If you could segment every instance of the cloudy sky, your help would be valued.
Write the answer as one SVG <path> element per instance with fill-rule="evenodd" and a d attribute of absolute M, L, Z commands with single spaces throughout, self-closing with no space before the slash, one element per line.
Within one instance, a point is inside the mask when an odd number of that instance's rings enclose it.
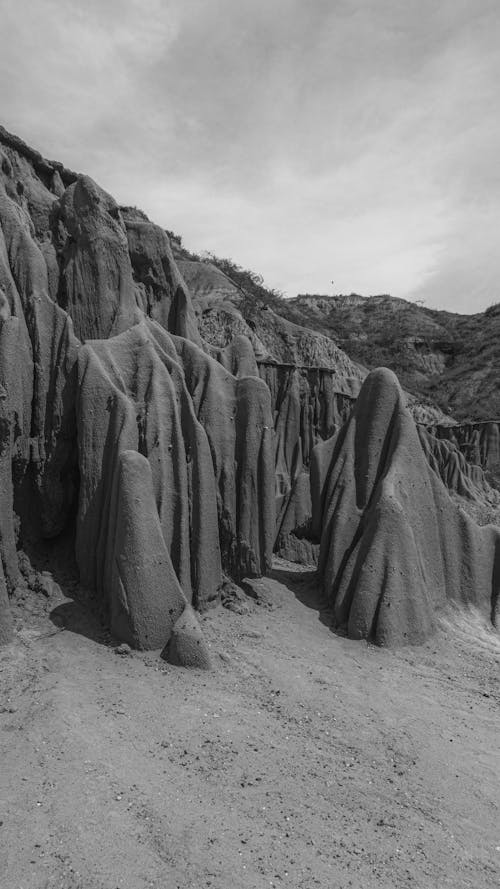
<path fill-rule="evenodd" d="M 210 250 L 263 274 L 267 283 L 287 293 L 385 292 L 457 311 L 477 311 L 500 299 L 500 9 L 499 0 L 84 0 L 0 0 L 0 121 L 46 155 L 89 174 L 121 202 L 141 206 L 155 221 L 182 234 L 186 245 L 193 250 Z"/>

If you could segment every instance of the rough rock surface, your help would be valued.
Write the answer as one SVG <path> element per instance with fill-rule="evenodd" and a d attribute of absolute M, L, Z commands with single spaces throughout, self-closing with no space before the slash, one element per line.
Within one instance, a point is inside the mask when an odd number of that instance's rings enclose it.
<path fill-rule="evenodd" d="M 203 262 L 177 257 L 177 265 L 191 293 L 199 329 L 204 341 L 217 350 L 223 350 L 232 343 L 234 339 L 243 336 L 250 341 L 256 359 L 272 358 L 271 354 L 255 331 L 253 323 L 249 324 L 241 313 L 242 293 L 232 280 L 211 262 Z"/>
<path fill-rule="evenodd" d="M 147 315 L 158 322 L 166 329 L 189 339 L 201 346 L 202 342 L 199 332 L 189 291 L 175 262 L 169 240 L 165 231 L 152 223 L 141 214 L 128 208 L 121 208 L 121 214 L 125 224 L 129 253 L 134 281 L 137 301 Z"/>
<path fill-rule="evenodd" d="M 55 207 L 57 231 L 56 247 L 60 258 L 60 270 L 58 302 L 72 318 L 76 336 L 81 340 L 98 338 L 103 339 L 123 332 L 140 320 L 136 299 L 126 235 L 116 202 L 88 177 L 82 176 L 65 190 Z"/>
<path fill-rule="evenodd" d="M 0 567 L 0 646 L 10 642 L 12 638 L 12 619 L 9 602 L 7 588 L 3 571 L 3 567 Z"/>
<path fill-rule="evenodd" d="M 91 588 L 110 589 L 109 573 L 115 546 L 113 542 L 118 531 L 115 515 L 124 473 L 118 473 L 121 451 L 135 450 L 147 458 L 152 472 L 154 496 L 152 504 L 160 518 L 161 534 L 180 583 L 188 600 L 202 606 L 215 598 L 221 570 L 217 528 L 216 496 L 212 460 L 206 434 L 196 419 L 171 339 L 161 327 L 145 319 L 124 334 L 107 340 L 90 341 L 80 350 L 79 361 L 78 431 L 81 479 L 76 548 L 83 582 Z"/>
<path fill-rule="evenodd" d="M 490 420 L 484 422 L 459 424 L 447 426 L 439 425 L 428 426 L 428 431 L 437 439 L 450 442 L 454 446 L 463 454 L 469 464 L 482 468 L 500 489 L 500 420 Z"/>
<path fill-rule="evenodd" d="M 269 388 L 274 419 L 275 447 L 276 521 L 275 551 L 285 558 L 315 564 L 318 548 L 310 541 L 311 501 L 309 477 L 310 458 L 313 448 L 318 442 L 329 437 L 340 428 L 350 414 L 354 400 L 350 395 L 342 392 L 339 376 L 333 371 L 316 368 L 300 368 L 261 362 L 258 367 L 261 377 Z"/>
<path fill-rule="evenodd" d="M 205 431 L 210 445 L 217 492 L 217 504 L 219 519 L 219 538 L 223 565 L 227 573 L 237 578 L 246 575 L 261 575 L 271 566 L 275 521 L 273 460 L 274 450 L 270 392 L 257 376 L 234 376 L 214 359 L 209 358 L 188 340 L 176 336 L 175 345 L 184 373 L 185 382 L 197 417 Z"/>
<path fill-rule="evenodd" d="M 366 372 L 358 366 L 328 337 L 303 325 L 296 324 L 278 314 L 268 306 L 253 304 L 245 298 L 245 293 L 225 274 L 211 262 L 196 261 L 189 259 L 178 259 L 178 265 L 190 288 L 201 334 L 205 340 L 217 348 L 224 348 L 236 334 L 245 334 L 252 342 L 257 360 L 269 360 L 285 365 L 332 369 L 339 382 L 339 391 L 345 391 L 356 397 Z"/>
<path fill-rule="evenodd" d="M 318 550 L 309 533 L 311 506 L 308 478 L 310 451 L 317 442 L 330 436 L 346 418 L 367 372 L 355 364 L 331 339 L 321 334 L 319 325 L 314 331 L 307 327 L 307 313 L 302 314 L 299 325 L 291 322 L 296 300 L 273 300 L 287 317 L 282 317 L 264 302 L 253 298 L 234 280 L 212 261 L 193 259 L 175 239 L 173 243 L 178 265 L 190 288 L 200 331 L 216 357 L 236 375 L 231 356 L 240 353 L 240 341 L 250 342 L 262 378 L 270 388 L 274 415 L 277 519 L 275 552 L 292 560 L 315 564 Z M 407 401 L 416 422 L 435 423 L 446 419 L 440 410 L 406 392 Z M 436 470 L 441 464 L 443 479 L 456 488 L 457 480 L 450 472 L 450 459 L 445 461 L 444 452 L 433 458 Z M 314 300 L 310 306 L 313 323 L 317 306 Z M 467 497 L 476 495 L 473 488 L 461 492 Z M 325 312 L 327 301 L 320 308 Z M 468 488 L 466 483 L 457 488 Z"/>
<path fill-rule="evenodd" d="M 309 478 L 311 454 L 315 445 L 331 437 L 347 420 L 355 403 L 349 385 L 342 375 L 331 369 L 281 365 L 268 361 L 258 361 L 259 373 L 270 389 L 275 432 L 276 506 L 277 518 L 275 552 L 289 560 L 316 564 L 319 547 L 311 535 L 311 500 Z M 496 505 L 498 500 L 497 494 L 489 485 L 480 467 L 471 465 L 452 443 L 438 440 L 419 425 L 419 432 L 424 452 L 431 466 L 449 489 L 470 500 Z M 415 409 L 408 405 L 415 420 Z"/>
<path fill-rule="evenodd" d="M 176 265 L 166 233 L 134 210 L 122 208 L 88 177 L 75 174 L 39 156 L 15 137 L 0 131 L 0 492 L 2 503 L 0 522 L 2 641 L 10 637 L 7 597 L 20 583 L 17 546 L 29 546 L 75 527 L 75 550 L 82 583 L 97 594 L 114 635 L 137 648 L 163 647 L 188 602 L 201 609 L 218 598 L 223 569 L 231 576 L 262 574 L 270 564 L 274 534 L 273 449 L 269 391 L 259 378 L 251 345 L 243 337 L 214 358 L 201 339 L 188 289 Z"/>
<path fill-rule="evenodd" d="M 18 574 L 15 540 L 14 508 L 21 519 L 37 533 L 50 537 L 58 534 L 65 525 L 76 495 L 75 475 L 76 467 L 75 415 L 74 410 L 75 391 L 74 368 L 78 346 L 70 317 L 52 299 L 54 270 L 52 266 L 54 255 L 38 234 L 56 198 L 42 184 L 31 167 L 29 176 L 25 174 L 26 158 L 19 158 L 11 148 L 0 146 L 0 291 L 2 295 L 2 318 L 0 322 L 0 384 L 2 427 L 2 453 L 1 462 L 2 484 L 2 557 L 9 589 L 16 585 Z"/>
<path fill-rule="evenodd" d="M 417 433 L 396 383 L 385 380 L 381 397 L 355 400 L 365 372 L 327 337 L 250 301 L 244 291 L 214 264 L 186 259 L 164 231 L 135 208 L 121 207 L 93 181 L 46 159 L 0 128 L 0 641 L 9 641 L 12 632 L 8 600 L 24 583 L 19 569 L 25 555 L 46 541 L 70 540 L 81 584 L 90 591 L 114 636 L 135 648 L 166 648 L 179 663 L 191 660 L 171 638 L 199 632 L 194 611 L 221 600 L 224 583 L 267 573 L 274 551 L 311 565 L 319 557 L 332 591 L 349 581 L 354 611 L 343 593 L 335 595 L 338 620 L 356 635 L 374 635 L 378 641 L 399 641 L 405 619 L 412 639 L 425 635 L 434 622 L 434 605 L 454 596 L 483 605 L 484 572 L 492 570 L 489 545 L 497 533 L 451 518 L 445 533 L 436 517 L 452 508 L 438 477 L 456 494 L 480 505 L 492 494 L 488 481 L 498 465 L 498 423 L 463 431 L 438 427 Z M 430 544 L 417 519 L 423 511 L 442 540 L 429 552 L 430 568 L 412 573 L 409 588 L 384 623 L 378 611 L 368 627 L 366 597 L 353 564 L 337 566 L 338 551 L 352 526 L 351 517 L 332 539 L 330 522 L 342 512 L 329 486 L 340 466 L 330 467 L 330 458 L 354 435 L 354 458 L 347 447 L 345 465 L 351 467 L 350 491 L 360 467 L 379 458 L 371 455 L 370 430 L 374 426 L 394 443 L 394 466 L 384 451 L 384 478 L 396 473 L 399 485 L 416 483 L 417 468 L 425 479 L 414 516 L 407 504 L 379 495 L 381 479 L 372 480 L 382 519 L 369 496 L 362 503 L 362 540 L 381 539 L 376 587 L 384 564 L 399 557 L 406 565 Z M 458 584 L 449 536 L 454 533 L 459 551 L 469 552 L 463 540 L 474 542 L 484 569 L 464 562 L 464 568 L 477 582 L 477 590 Z M 393 535 L 384 533 L 399 508 L 403 516 Z M 419 595 L 433 581 L 433 593 Z M 310 465 L 314 468 L 311 498 Z"/>
<path fill-rule="evenodd" d="M 185 609 L 175 623 L 167 644 L 162 652 L 161 657 L 173 665 L 208 670 L 212 666 L 208 647 L 204 641 L 195 612 L 190 606 L 186 605 Z"/>
<path fill-rule="evenodd" d="M 406 407 L 397 378 L 388 369 L 380 369 L 368 375 L 350 419 L 335 437 L 317 446 L 313 452 L 312 473 L 313 525 L 320 542 L 319 570 L 323 578 L 326 608 L 331 610 L 332 626 L 353 638 L 366 638 L 382 645 L 397 645 L 420 642 L 434 630 L 438 614 L 448 602 L 477 607 L 494 622 L 500 584 L 500 529 L 491 526 L 480 528 L 451 502 L 446 489 L 426 461 L 414 422 Z"/>
<path fill-rule="evenodd" d="M 500 492 L 490 485 L 481 464 L 476 461 L 476 455 L 472 453 L 468 460 L 452 438 L 442 437 L 437 437 L 421 424 L 418 429 L 421 445 L 429 463 L 450 491 L 454 491 L 459 495 L 471 500 L 481 501 L 485 500 L 494 503 L 500 502 Z"/>

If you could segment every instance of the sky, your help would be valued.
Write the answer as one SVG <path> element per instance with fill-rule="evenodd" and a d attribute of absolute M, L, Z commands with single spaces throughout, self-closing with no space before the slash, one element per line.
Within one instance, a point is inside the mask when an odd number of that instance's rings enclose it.
<path fill-rule="evenodd" d="M 292 297 L 298 293 L 388 293 L 453 311 L 474 312 L 500 300 L 500 3 L 496 0 L 84 0 L 0 0 L 0 122 L 46 156 L 91 176 L 122 204 L 137 205 L 159 224 L 182 235 L 184 244 L 193 251 L 210 251 L 262 274 L 266 283 Z"/>

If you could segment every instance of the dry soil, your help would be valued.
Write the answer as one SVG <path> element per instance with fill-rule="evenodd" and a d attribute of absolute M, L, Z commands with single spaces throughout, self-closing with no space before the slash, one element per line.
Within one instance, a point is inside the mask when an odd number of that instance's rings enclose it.
<path fill-rule="evenodd" d="M 391 652 L 333 635 L 319 615 L 313 573 L 278 561 L 272 578 L 261 585 L 260 605 L 251 601 L 247 615 L 219 608 L 201 620 L 215 667 L 207 674 L 169 666 L 152 653 L 116 654 L 116 647 L 77 600 L 25 602 L 16 611 L 16 641 L 0 653 L 0 886 L 4 889 L 259 889 L 281 887 L 456 889 L 496 889 L 500 883 L 499 690 L 500 639 L 474 615 L 450 614 L 439 634 L 424 646 Z"/>

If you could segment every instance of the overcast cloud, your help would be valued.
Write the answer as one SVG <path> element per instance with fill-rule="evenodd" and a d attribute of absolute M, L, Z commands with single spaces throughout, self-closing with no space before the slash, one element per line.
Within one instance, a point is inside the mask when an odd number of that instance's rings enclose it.
<path fill-rule="evenodd" d="M 293 296 L 298 292 L 386 292 L 456 311 L 477 311 L 500 299 L 500 170 L 500 4 L 493 0 L 182 0 L 0 0 L 0 121 L 40 151 L 90 175 L 122 202 L 141 206 L 155 221 L 182 234 L 188 248 L 213 250 L 263 274 L 267 283 Z"/>

